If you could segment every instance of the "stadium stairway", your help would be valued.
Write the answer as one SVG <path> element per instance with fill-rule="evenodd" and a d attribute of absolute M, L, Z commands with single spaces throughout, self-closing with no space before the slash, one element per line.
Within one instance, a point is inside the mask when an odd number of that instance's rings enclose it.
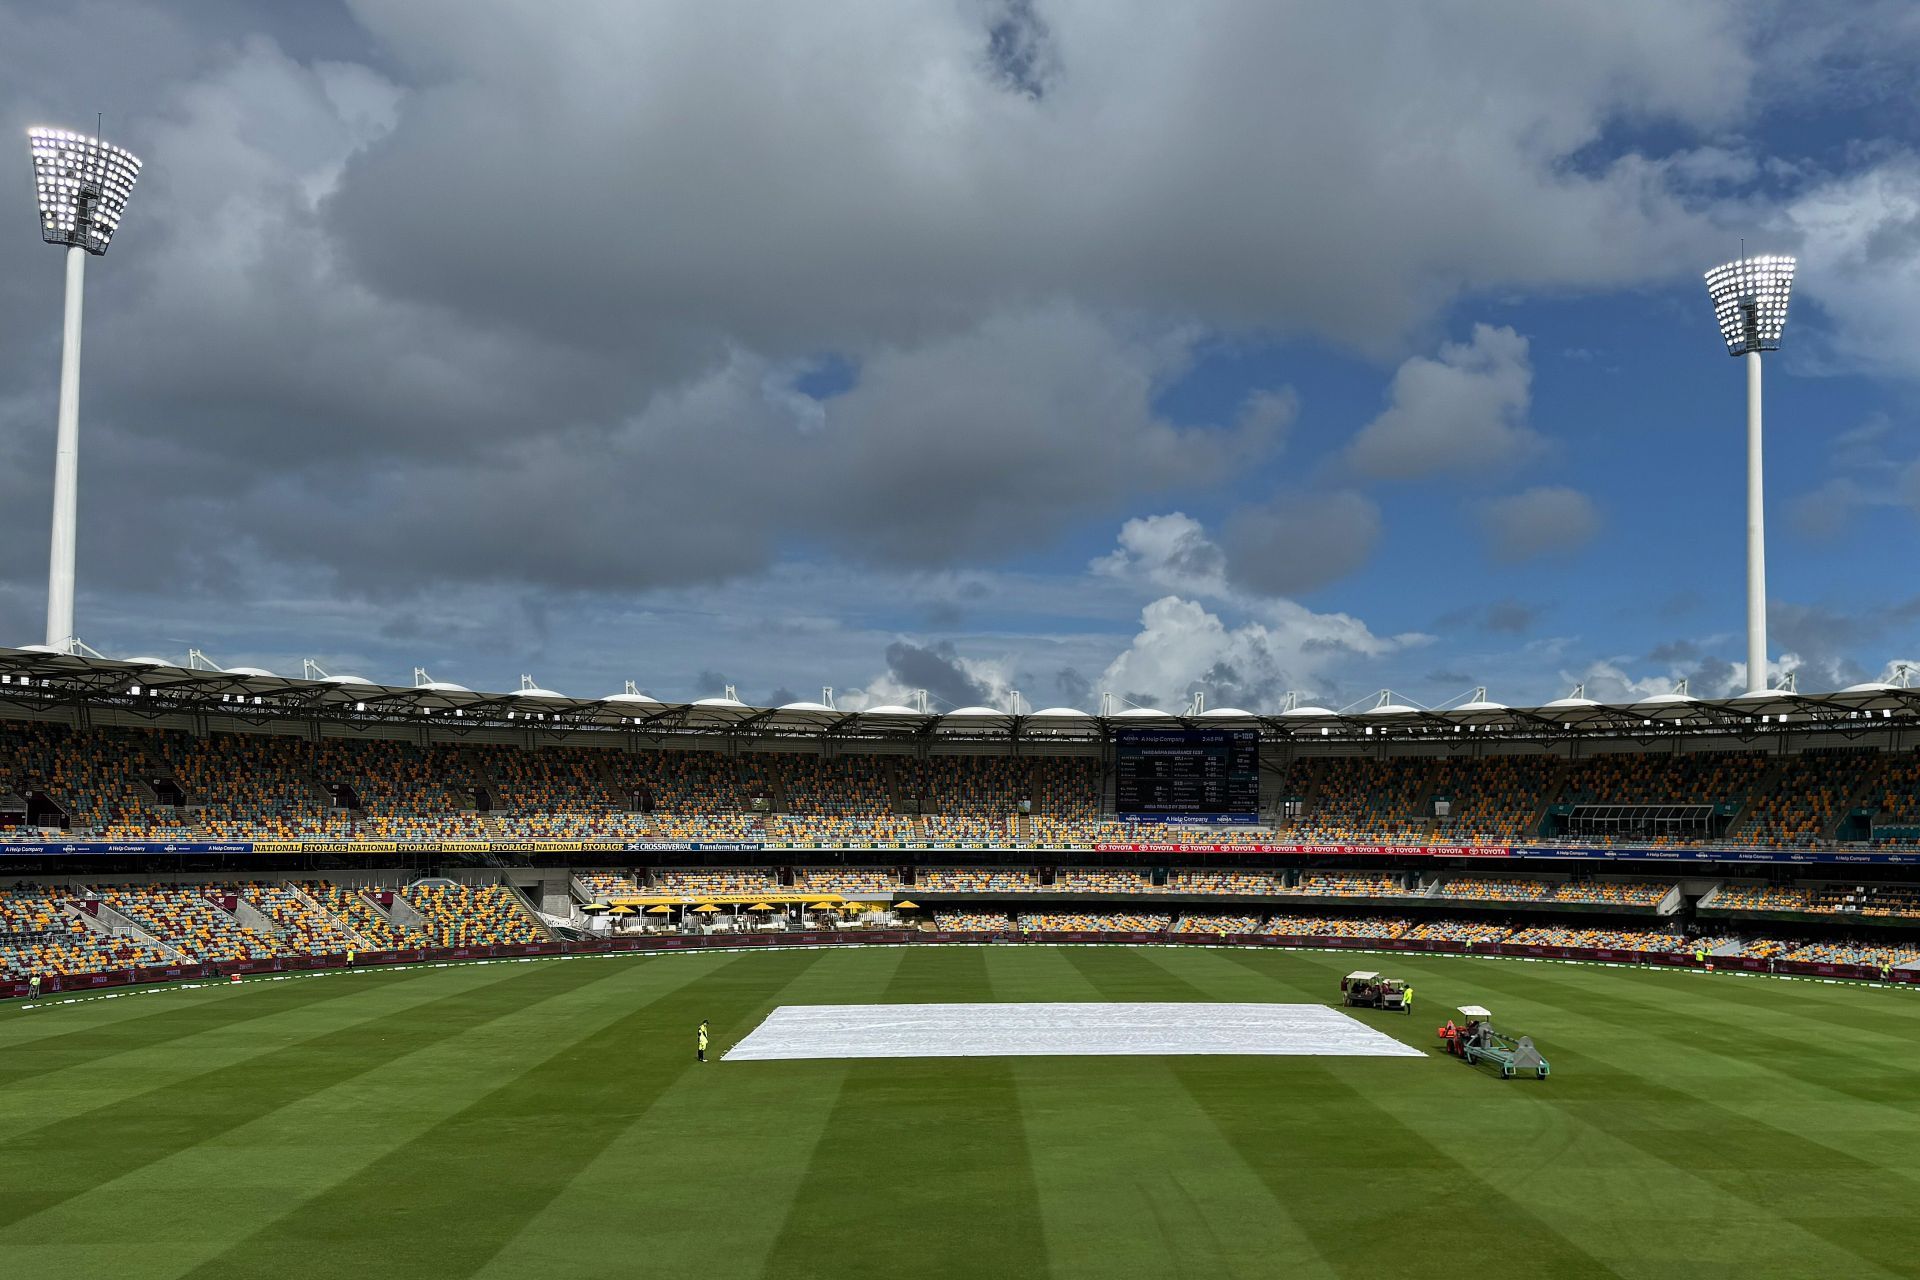
<path fill-rule="evenodd" d="M 522 911 L 538 932 L 543 941 L 553 941 L 557 937 L 548 919 L 528 897 L 522 889 L 510 883 L 505 886 L 512 902 Z"/>
<path fill-rule="evenodd" d="M 1773 796 L 1780 788 L 1783 777 L 1787 771 L 1787 757 L 1777 756 L 1770 761 L 1761 775 L 1741 800 L 1740 809 L 1725 833 L 1731 838 L 1743 836 L 1760 815 L 1762 808 L 1756 801 Z"/>
<path fill-rule="evenodd" d="M 187 962 L 195 958 L 170 943 L 162 940 L 127 916 L 103 902 L 95 902 L 93 910 L 88 910 L 70 901 L 65 908 L 67 913 L 78 918 L 93 932 L 108 936 L 125 934 L 149 944 L 161 952 L 180 961 Z"/>
<path fill-rule="evenodd" d="M 890 808 L 895 815 L 908 815 L 914 813 L 914 809 L 905 791 L 896 759 L 887 758 L 882 762 Z"/>
<path fill-rule="evenodd" d="M 298 881 L 288 879 L 280 884 L 301 908 L 335 928 L 355 944 L 357 948 L 370 951 L 378 949 L 354 927 L 351 921 L 330 911 L 307 891 Z"/>

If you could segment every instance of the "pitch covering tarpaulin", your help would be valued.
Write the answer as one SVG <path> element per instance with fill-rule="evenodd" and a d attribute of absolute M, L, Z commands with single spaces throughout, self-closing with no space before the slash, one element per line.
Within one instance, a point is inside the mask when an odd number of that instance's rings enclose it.
<path fill-rule="evenodd" d="M 1335 1009 L 1317 1004 L 1192 1003 L 1046 1003 L 780 1006 L 723 1057 L 728 1060 L 1026 1056 L 1229 1055 L 1424 1057 L 1423 1053 Z"/>

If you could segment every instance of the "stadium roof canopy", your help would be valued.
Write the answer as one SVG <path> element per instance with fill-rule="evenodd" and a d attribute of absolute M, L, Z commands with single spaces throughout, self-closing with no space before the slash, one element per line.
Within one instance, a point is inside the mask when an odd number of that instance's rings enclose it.
<path fill-rule="evenodd" d="M 580 700 L 537 688 L 490 694 L 443 682 L 393 687 L 337 677 L 310 679 L 276 676 L 255 669 L 205 670 L 157 663 L 152 659 L 115 660 L 26 649 L 0 649 L 0 713 L 92 724 L 177 723 L 181 717 L 235 721 L 253 728 L 284 721 L 333 721 L 365 728 L 402 723 L 456 733 L 487 728 L 629 733 L 649 737 L 732 735 L 860 741 L 911 740 L 1051 743 L 1104 742 L 1115 732 L 1152 729 L 1252 727 L 1271 742 L 1436 741 L 1469 734 L 1508 739 L 1559 739 L 1570 735 L 1645 738 L 1699 733 L 1750 737 L 1790 730 L 1828 729 L 1842 737 L 1920 724 L 1920 691 L 1875 682 L 1825 694 L 1770 691 L 1715 700 L 1672 693 L 1616 705 L 1576 696 L 1529 709 L 1480 700 L 1440 711 L 1390 701 L 1352 713 L 1305 707 L 1270 715 L 1231 707 L 1189 715 L 1133 707 L 1108 718 L 1061 706 L 1018 715 L 990 707 L 969 707 L 942 714 L 893 705 L 846 712 L 821 703 L 797 702 L 780 707 L 754 707 L 727 697 L 672 704 L 632 693 Z"/>

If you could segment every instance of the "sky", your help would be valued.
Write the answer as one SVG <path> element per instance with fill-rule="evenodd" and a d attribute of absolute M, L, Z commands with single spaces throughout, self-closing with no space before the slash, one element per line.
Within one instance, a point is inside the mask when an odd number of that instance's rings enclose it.
<path fill-rule="evenodd" d="M 1500 702 L 1744 689 L 1744 375 L 1717 335 L 1701 272 L 1746 250 L 1800 256 L 1785 344 L 1766 369 L 1771 676 L 1814 691 L 1887 676 L 1920 651 L 1920 98 L 1920 9 L 1908 3 L 1643 0 L 1528 6 L 1460 0 L 1393 8 L 1274 0 L 932 0 L 573 2 L 563 23 L 521 0 L 202 0 L 194 5 L 0 0 L 0 118 L 20 143 L 0 195 L 0 477 L 0 644 L 42 639 L 59 342 L 61 253 L 38 241 L 24 127 L 94 123 L 147 165 L 109 255 L 89 263 L 82 399 L 78 635 L 100 652 L 368 676 L 604 696 L 631 682 L 657 697 L 897 703 L 1039 707 L 1364 705 L 1379 692 L 1433 707 L 1484 688 Z"/>

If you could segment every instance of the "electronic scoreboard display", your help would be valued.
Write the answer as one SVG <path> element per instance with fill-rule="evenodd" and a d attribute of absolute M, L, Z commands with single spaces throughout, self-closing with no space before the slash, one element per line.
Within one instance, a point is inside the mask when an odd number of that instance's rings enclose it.
<path fill-rule="evenodd" d="M 1122 730 L 1115 734 L 1116 803 L 1122 819 L 1251 822 L 1257 816 L 1259 796 L 1258 730 Z"/>

